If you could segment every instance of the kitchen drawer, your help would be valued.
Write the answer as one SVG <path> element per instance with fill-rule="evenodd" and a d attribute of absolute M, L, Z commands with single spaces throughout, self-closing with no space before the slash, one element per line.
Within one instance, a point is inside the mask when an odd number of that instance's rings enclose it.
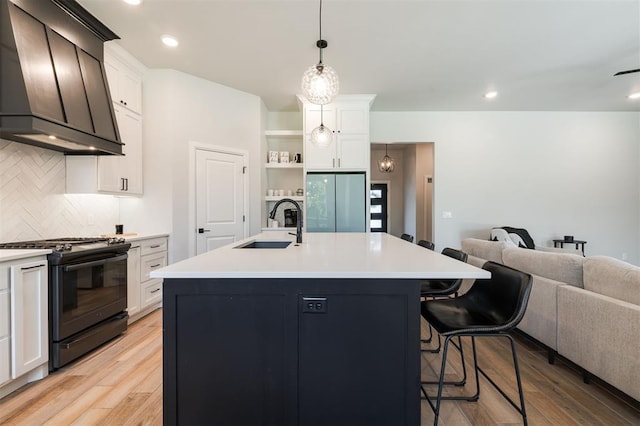
<path fill-rule="evenodd" d="M 141 256 L 149 255 L 154 253 L 165 252 L 167 251 L 167 237 L 162 237 L 160 238 L 156 238 L 145 240 L 140 241 L 141 251 Z"/>
<path fill-rule="evenodd" d="M 9 337 L 4 338 L 0 338 L 0 385 L 10 380 L 10 356 Z"/>
<path fill-rule="evenodd" d="M 9 308 L 9 293 L 6 291 L 0 291 L 0 339 L 4 338 L 9 336 L 10 325 L 9 323 L 10 319 Z"/>
<path fill-rule="evenodd" d="M 162 298 L 162 285 L 163 281 L 160 279 L 153 279 L 141 285 L 141 299 L 142 297 L 141 307 L 144 308 L 153 304 L 161 302 Z"/>
<path fill-rule="evenodd" d="M 143 283 L 151 278 L 149 275 L 152 270 L 158 269 L 167 265 L 167 253 L 159 253 L 161 254 L 141 256 L 140 275 L 141 273 L 140 281 Z"/>

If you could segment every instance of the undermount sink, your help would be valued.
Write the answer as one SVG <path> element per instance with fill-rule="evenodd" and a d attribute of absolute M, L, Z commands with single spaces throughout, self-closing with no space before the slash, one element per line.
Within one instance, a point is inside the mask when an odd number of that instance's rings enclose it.
<path fill-rule="evenodd" d="M 283 249 L 287 247 L 291 244 L 291 241 L 276 241 L 258 240 L 254 240 L 235 247 L 233 248 L 248 249 Z"/>

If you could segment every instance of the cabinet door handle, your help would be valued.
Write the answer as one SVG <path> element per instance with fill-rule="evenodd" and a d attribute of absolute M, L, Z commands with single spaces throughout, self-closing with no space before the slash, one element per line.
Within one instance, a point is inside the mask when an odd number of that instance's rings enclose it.
<path fill-rule="evenodd" d="M 151 245 L 150 248 L 158 248 L 162 246 L 159 244 L 157 245 Z"/>
<path fill-rule="evenodd" d="M 156 293 L 161 290 L 160 289 L 160 288 L 153 290 L 150 292 L 151 294 Z"/>
<path fill-rule="evenodd" d="M 161 266 L 161 264 L 153 264 L 155 265 L 151 265 L 150 268 L 155 268 Z"/>
<path fill-rule="evenodd" d="M 28 267 L 22 267 L 19 269 L 24 270 L 29 270 L 39 268 L 46 266 L 45 264 L 41 264 L 37 265 Z"/>
<path fill-rule="evenodd" d="M 335 168 L 335 158 L 333 158 L 333 160 L 332 167 Z"/>
<path fill-rule="evenodd" d="M 342 167 L 341 166 L 341 160 L 342 159 L 338 158 L 338 168 Z"/>
<path fill-rule="evenodd" d="M 128 183 L 128 178 L 125 178 L 126 188 L 125 190 L 127 191 L 129 190 Z"/>

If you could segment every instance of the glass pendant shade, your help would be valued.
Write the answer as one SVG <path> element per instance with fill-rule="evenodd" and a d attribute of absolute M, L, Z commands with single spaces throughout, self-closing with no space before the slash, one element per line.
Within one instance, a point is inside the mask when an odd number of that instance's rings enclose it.
<path fill-rule="evenodd" d="M 332 67 L 319 63 L 308 68 L 303 75 L 301 87 L 303 95 L 313 104 L 325 105 L 333 101 L 339 92 L 339 82 L 337 74 Z"/>
<path fill-rule="evenodd" d="M 385 155 L 382 159 L 378 161 L 378 170 L 383 173 L 393 173 L 395 169 L 395 160 L 387 154 L 387 149 L 385 145 Z"/>
<path fill-rule="evenodd" d="M 322 148 L 326 148 L 331 144 L 332 140 L 332 131 L 322 124 L 317 127 L 311 132 L 310 139 L 312 144 L 317 147 Z"/>

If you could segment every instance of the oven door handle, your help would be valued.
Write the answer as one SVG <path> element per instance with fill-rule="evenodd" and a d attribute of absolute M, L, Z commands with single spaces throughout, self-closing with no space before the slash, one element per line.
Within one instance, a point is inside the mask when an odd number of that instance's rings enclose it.
<path fill-rule="evenodd" d="M 122 255 L 116 256 L 89 262 L 82 263 L 69 265 L 64 267 L 64 272 L 72 271 L 76 270 L 105 264 L 125 260 L 129 257 L 126 253 Z"/>

